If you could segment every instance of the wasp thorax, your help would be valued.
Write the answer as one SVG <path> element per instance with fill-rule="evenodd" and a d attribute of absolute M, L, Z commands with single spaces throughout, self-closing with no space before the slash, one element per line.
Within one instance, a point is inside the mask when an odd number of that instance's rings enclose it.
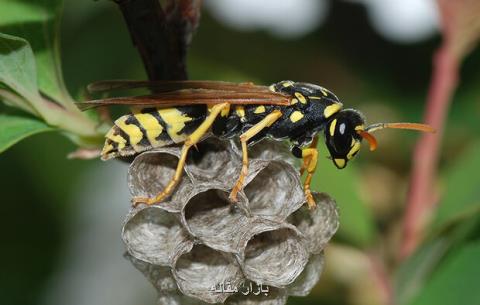
<path fill-rule="evenodd" d="M 352 159 L 359 151 L 362 138 L 357 132 L 365 130 L 364 129 L 365 120 L 362 114 L 355 110 L 351 109 L 347 109 L 339 112 L 332 116 L 328 122 L 325 129 L 325 135 L 326 145 L 330 153 L 332 160 L 337 168 L 341 169 L 345 167 L 348 161 Z"/>

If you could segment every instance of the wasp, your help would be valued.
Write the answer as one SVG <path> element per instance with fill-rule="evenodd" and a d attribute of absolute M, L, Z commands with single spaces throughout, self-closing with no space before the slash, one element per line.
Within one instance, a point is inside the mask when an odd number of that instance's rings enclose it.
<path fill-rule="evenodd" d="M 343 109 L 343 105 L 335 94 L 323 87 L 313 84 L 286 80 L 268 86 L 261 86 L 250 83 L 235 83 L 211 81 L 174 81 L 158 82 L 136 81 L 105 81 L 95 83 L 89 86 L 89 91 L 107 91 L 143 87 L 151 89 L 154 93 L 148 95 L 125 97 L 114 97 L 77 103 L 80 109 L 84 110 L 100 106 L 125 105 L 133 107 L 132 112 L 117 119 L 106 135 L 105 144 L 101 153 L 101 159 L 105 160 L 117 157 L 134 155 L 154 148 L 177 144 L 183 144 L 179 160 L 174 175 L 164 189 L 153 198 L 133 198 L 133 205 L 141 203 L 150 205 L 158 203 L 171 195 L 181 178 L 189 150 L 210 132 L 221 138 L 229 139 L 239 137 L 242 150 L 242 166 L 238 179 L 232 188 L 229 198 L 235 203 L 238 192 L 242 190 L 248 171 L 248 147 L 265 138 L 290 141 L 292 155 L 303 160 L 300 171 L 301 175 L 307 173 L 304 182 L 304 191 L 308 207 L 313 209 L 316 205 L 310 190 L 311 179 L 316 170 L 318 157 L 317 145 L 319 133 L 323 132 L 325 140 L 333 164 L 339 169 L 343 169 L 360 151 L 362 140 L 367 140 L 371 150 L 376 150 L 377 142 L 372 133 L 379 130 L 388 128 L 407 129 L 428 132 L 435 131 L 429 125 L 414 123 L 379 123 L 366 126 L 366 121 L 362 113 L 354 109 Z"/>

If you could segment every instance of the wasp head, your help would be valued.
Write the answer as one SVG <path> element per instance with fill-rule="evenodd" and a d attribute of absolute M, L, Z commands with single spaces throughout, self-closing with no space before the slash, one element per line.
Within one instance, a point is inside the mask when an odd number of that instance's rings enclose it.
<path fill-rule="evenodd" d="M 345 167 L 348 161 L 354 158 L 360 149 L 362 139 L 368 140 L 371 152 L 377 148 L 377 142 L 372 132 L 388 128 L 395 129 L 400 129 L 413 130 L 425 132 L 435 132 L 435 129 L 428 125 L 416 123 L 377 123 L 365 127 L 365 119 L 361 113 L 353 109 L 344 109 L 331 116 L 326 125 L 325 134 L 326 145 L 331 155 L 331 158 L 337 168 L 341 169 Z"/>
<path fill-rule="evenodd" d="M 340 111 L 331 117 L 327 123 L 325 130 L 325 137 L 326 145 L 330 153 L 333 162 L 337 168 L 341 169 L 345 167 L 348 161 L 354 158 L 360 149 L 362 138 L 360 133 L 364 131 L 365 119 L 361 113 L 352 109 L 346 109 Z"/>

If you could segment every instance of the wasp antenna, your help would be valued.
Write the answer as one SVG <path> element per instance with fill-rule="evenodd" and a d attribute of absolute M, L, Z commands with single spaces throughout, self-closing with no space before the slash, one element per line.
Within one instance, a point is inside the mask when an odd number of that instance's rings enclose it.
<path fill-rule="evenodd" d="M 377 141 L 375 137 L 373 135 L 366 131 L 357 131 L 358 134 L 364 139 L 368 141 L 370 147 L 370 151 L 372 151 L 376 150 L 377 146 Z"/>
<path fill-rule="evenodd" d="M 364 130 L 371 133 L 378 130 L 390 128 L 393 129 L 398 129 L 415 130 L 425 132 L 430 132 L 432 133 L 437 131 L 432 127 L 430 125 L 417 123 L 376 123 L 378 124 L 373 124 L 369 126 Z"/>

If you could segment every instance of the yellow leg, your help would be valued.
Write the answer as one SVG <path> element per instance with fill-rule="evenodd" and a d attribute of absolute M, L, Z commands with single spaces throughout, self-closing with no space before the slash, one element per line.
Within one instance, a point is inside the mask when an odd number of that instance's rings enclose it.
<path fill-rule="evenodd" d="M 300 169 L 300 176 L 302 176 L 308 164 L 310 158 L 304 158 L 303 161 L 303 163 Z M 309 148 L 316 148 L 318 143 L 319 136 L 317 135 L 316 134 L 311 143 L 310 142 Z"/>
<path fill-rule="evenodd" d="M 151 198 L 145 198 L 139 197 L 133 198 L 133 205 L 136 206 L 137 204 L 144 203 L 150 205 L 160 202 L 171 194 L 177 185 L 180 181 L 186 161 L 189 149 L 193 146 L 195 146 L 206 133 L 212 125 L 219 114 L 224 110 L 229 108 L 230 104 L 228 103 L 221 103 L 223 104 L 218 104 L 212 107 L 211 112 L 198 128 L 186 139 L 182 148 L 181 155 L 174 175 L 165 188 L 162 192 L 158 193 L 155 197 Z"/>
<path fill-rule="evenodd" d="M 237 200 L 237 193 L 243 189 L 244 181 L 248 173 L 248 155 L 247 144 L 248 140 L 249 140 L 260 132 L 265 128 L 270 126 L 282 116 L 281 111 L 275 110 L 269 114 L 259 122 L 253 126 L 240 136 L 240 139 L 242 147 L 242 167 L 240 175 L 230 194 L 229 198 L 234 202 L 238 201 Z"/>
<path fill-rule="evenodd" d="M 316 207 L 316 204 L 311 193 L 310 186 L 312 177 L 316 169 L 318 158 L 318 152 L 316 148 L 306 148 L 302 150 L 302 157 L 304 161 L 304 164 L 306 164 L 307 176 L 304 183 L 304 191 L 309 209 L 312 209 Z"/>

